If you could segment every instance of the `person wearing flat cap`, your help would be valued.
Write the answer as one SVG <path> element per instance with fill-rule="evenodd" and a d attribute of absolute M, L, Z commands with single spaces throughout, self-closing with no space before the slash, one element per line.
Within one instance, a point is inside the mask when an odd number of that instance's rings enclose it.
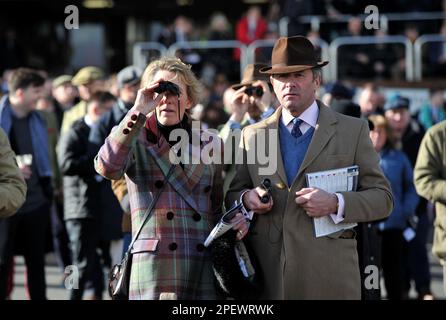
<path fill-rule="evenodd" d="M 75 105 L 69 110 L 64 113 L 61 130 L 61 135 L 67 132 L 75 121 L 85 116 L 87 112 L 87 102 L 95 91 L 102 90 L 104 73 L 100 68 L 92 66 L 86 66 L 88 67 L 81 68 L 76 74 L 71 81 L 72 84 L 78 88 L 81 101 Z"/>
<path fill-rule="evenodd" d="M 432 297 L 431 284 L 431 277 L 427 247 L 429 228 L 431 222 L 428 213 L 428 206 L 430 205 L 425 197 L 421 197 L 416 210 L 418 221 L 416 228 L 416 235 L 414 239 L 408 243 L 407 255 L 408 263 L 408 272 L 404 275 L 406 276 L 404 290 L 405 288 L 404 296 L 408 296 L 411 286 L 412 278 L 419 299 L 429 299 Z M 411 117 L 410 108 L 410 99 L 399 94 L 394 94 L 389 97 L 384 105 L 384 114 L 391 130 L 392 137 L 396 145 L 396 148 L 402 150 L 408 157 L 411 163 L 412 167 L 414 167 L 419 156 L 420 148 L 425 132 L 423 128 L 416 120 Z"/>
<path fill-rule="evenodd" d="M 243 129 L 238 153 L 242 156 L 235 175 L 225 199 L 226 207 L 236 201 L 242 201 L 246 209 L 254 211 L 254 219 L 244 240 L 251 246 L 264 279 L 260 299 L 361 299 L 360 272 L 358 262 L 355 234 L 352 229 L 344 229 L 326 236 L 315 237 L 314 219 L 326 216 L 332 224 L 365 222 L 388 217 L 393 207 L 393 199 L 389 184 L 379 165 L 379 158 L 370 140 L 367 122 L 335 112 L 316 99 L 316 92 L 321 83 L 321 68 L 329 62 L 318 62 L 314 47 L 307 38 L 299 36 L 278 38 L 272 51 L 271 66 L 263 68 L 259 71 L 268 75 L 280 105 L 272 116 Z M 305 175 L 309 173 L 347 167 L 354 165 L 359 166 L 357 191 L 330 193 L 318 188 L 308 188 Z M 270 179 L 272 196 L 267 204 L 260 201 L 267 191 L 258 187 L 264 178 Z M 278 169 L 265 176 L 265 167 L 274 165 Z M 266 166 L 264 157 L 252 157 L 253 154 L 264 154 L 268 149 L 268 157 Z M 260 152 L 254 148 L 266 148 Z M 276 155 L 271 152 L 275 147 Z"/>
<path fill-rule="evenodd" d="M 53 80 L 52 85 L 52 95 L 55 107 L 55 111 L 57 119 L 58 125 L 58 129 L 60 129 L 62 124 L 64 113 L 78 103 L 79 101 L 77 88 L 71 83 L 73 77 L 70 75 L 60 75 Z"/>

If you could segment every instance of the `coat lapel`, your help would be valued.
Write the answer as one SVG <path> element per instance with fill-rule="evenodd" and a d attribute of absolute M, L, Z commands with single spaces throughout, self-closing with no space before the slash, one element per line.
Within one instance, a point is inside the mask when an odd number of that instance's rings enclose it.
<path fill-rule="evenodd" d="M 281 116 L 282 107 L 279 107 L 270 117 L 265 120 L 266 122 L 267 128 L 270 130 L 275 130 L 277 133 L 277 141 L 269 141 L 269 135 L 267 135 L 267 144 L 272 143 L 276 144 L 277 148 L 277 172 L 279 177 L 285 185 L 288 185 L 285 172 L 281 151 L 280 145 L 279 128 L 279 123 Z"/>
<path fill-rule="evenodd" d="M 199 183 L 204 171 L 204 165 L 200 158 L 201 148 L 194 148 L 190 147 L 191 163 L 185 165 L 183 169 L 180 165 L 176 165 L 173 173 L 170 177 L 168 182 L 174 190 L 180 194 L 183 198 L 195 211 L 199 212 L 198 206 L 192 196 L 191 191 Z M 169 155 L 171 148 L 167 141 L 161 135 L 159 144 L 156 142 L 147 144 L 146 148 L 152 156 L 162 172 L 164 176 L 167 176 L 169 169 L 172 164 L 170 160 Z M 153 115 L 147 119 L 146 130 L 151 131 L 148 133 L 156 136 L 156 121 Z"/>

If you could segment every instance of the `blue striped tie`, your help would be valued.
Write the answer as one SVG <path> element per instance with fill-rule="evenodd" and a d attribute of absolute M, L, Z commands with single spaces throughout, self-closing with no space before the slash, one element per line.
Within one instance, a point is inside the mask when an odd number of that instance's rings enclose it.
<path fill-rule="evenodd" d="M 292 136 L 296 138 L 297 138 L 303 135 L 299 127 L 303 122 L 304 121 L 298 118 L 294 118 L 293 121 L 293 127 L 291 133 Z"/>

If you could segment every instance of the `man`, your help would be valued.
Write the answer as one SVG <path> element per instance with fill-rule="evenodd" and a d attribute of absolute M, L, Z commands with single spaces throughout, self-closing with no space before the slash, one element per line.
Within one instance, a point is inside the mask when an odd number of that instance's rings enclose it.
<path fill-rule="evenodd" d="M 1 127 L 0 129 L 0 195 L 1 193 L 0 202 L 0 218 L 5 218 L 10 216 L 16 212 L 21 206 L 24 203 L 27 189 L 25 181 L 18 167 L 15 159 L 15 155 L 9 143 L 8 138 Z"/>
<path fill-rule="evenodd" d="M 93 279 L 96 299 L 101 299 L 104 288 L 102 278 L 102 266 L 97 252 L 101 238 L 103 219 L 101 212 L 105 210 L 108 199 L 104 199 L 102 189 L 109 186 L 95 172 L 93 164 L 93 157 L 88 156 L 88 137 L 90 133 L 90 129 L 103 113 L 110 110 L 116 99 L 111 93 L 98 91 L 93 94 L 87 105 L 87 116 L 74 122 L 72 127 L 61 139 L 58 145 L 58 161 L 63 175 L 64 193 L 64 217 L 69 237 L 73 262 L 78 268 L 79 276 L 79 287 L 70 291 L 72 300 L 78 300 L 82 298 L 86 282 Z M 96 274 L 101 276 L 95 278 Z"/>
<path fill-rule="evenodd" d="M 89 99 L 94 92 L 102 89 L 103 85 L 103 79 L 104 75 L 101 69 L 92 66 L 88 66 L 79 70 L 73 78 L 71 82 L 75 86 L 77 86 L 79 93 L 81 101 L 75 105 L 69 110 L 64 113 L 63 118 L 61 130 L 61 134 L 63 134 L 70 129 L 73 122 L 83 117 L 87 112 L 86 108 L 86 104 Z"/>
<path fill-rule="evenodd" d="M 58 123 L 58 129 L 60 130 L 62 123 L 64 113 L 75 105 L 78 98 L 78 91 L 76 87 L 72 83 L 72 75 L 60 75 L 52 81 L 52 96 L 54 100 L 55 112 L 57 117 Z"/>
<path fill-rule="evenodd" d="M 49 153 L 47 128 L 43 118 L 35 110 L 37 102 L 42 95 L 45 80 L 37 71 L 20 67 L 14 71 L 8 83 L 10 92 L 0 100 L 0 125 L 8 136 L 12 147 L 18 158 L 24 160 L 19 162 L 19 167 L 26 181 L 28 190 L 25 203 L 14 216 L 0 221 L 0 299 L 5 299 L 7 295 L 8 276 L 10 275 L 14 252 L 14 245 L 17 240 L 23 244 L 24 254 L 27 270 L 27 280 L 30 298 L 42 300 L 46 298 L 45 272 L 44 268 L 45 242 L 49 220 L 49 210 L 53 194 L 51 180 L 52 174 Z"/>
<path fill-rule="evenodd" d="M 269 117 L 275 110 L 272 106 L 273 95 L 267 83 L 268 79 L 266 75 L 260 73 L 259 70 L 267 65 L 261 64 L 248 64 L 245 69 L 241 83 L 231 86 L 231 90 L 234 90 L 231 95 L 229 101 L 231 115 L 230 118 L 220 130 L 219 134 L 226 145 L 234 147 L 230 151 L 233 155 L 237 149 L 234 143 L 228 144 L 228 140 L 235 136 L 237 142 L 240 136 L 240 130 L 249 125 L 257 122 L 262 119 Z M 223 185 L 224 193 L 228 190 L 230 183 L 235 174 L 235 156 L 231 165 L 225 166 L 224 187 Z"/>
<path fill-rule="evenodd" d="M 361 299 L 361 289 L 356 242 L 353 231 L 349 229 L 325 236 L 316 238 L 314 232 L 313 218 L 327 216 L 335 223 L 342 221 L 348 223 L 369 221 L 387 217 L 393 208 L 390 187 L 379 166 L 379 158 L 370 141 L 367 122 L 336 113 L 314 98 L 321 81 L 321 67 L 329 62 L 317 62 L 314 47 L 306 37 L 288 37 L 282 37 L 277 40 L 272 53 L 272 66 L 260 70 L 269 75 L 280 106 L 271 117 L 243 129 L 239 154 L 243 156 L 243 163 L 237 166 L 237 172 L 226 197 L 226 208 L 240 199 L 246 208 L 255 212 L 255 218 L 246 240 L 252 247 L 263 275 L 264 288 L 260 298 L 267 299 Z M 305 174 L 313 172 L 345 167 L 359 165 L 359 180 L 356 192 L 329 193 L 321 189 L 306 187 Z M 269 161 L 277 161 L 277 171 L 270 176 L 260 175 L 262 159 L 252 159 L 257 147 L 269 149 L 271 143 L 277 146 L 277 154 L 269 154 Z M 270 178 L 272 198 L 265 204 L 260 199 L 267 192 L 258 186 L 265 177 Z"/>
<path fill-rule="evenodd" d="M 414 173 L 414 180 L 416 189 L 419 195 L 435 203 L 436 213 L 434 236 L 432 251 L 434 255 L 438 258 L 443 266 L 443 278 L 444 290 L 446 294 L 446 195 L 445 191 L 446 187 L 446 167 L 444 159 L 446 152 L 446 121 L 442 121 L 429 129 L 426 133 L 422 141 L 416 163 Z"/>
<path fill-rule="evenodd" d="M 114 126 L 118 125 L 133 105 L 139 88 L 142 74 L 142 70 L 134 66 L 127 66 L 118 73 L 117 78 L 119 93 L 119 98 L 113 106 L 111 110 L 105 113 L 92 128 L 89 136 L 90 148 L 89 154 L 96 155 Z M 125 213 L 122 217 L 122 229 L 124 236 L 123 252 L 125 252 L 131 241 L 131 231 L 130 208 L 129 200 L 127 194 L 127 187 L 124 178 L 110 182 L 111 186 L 120 203 L 121 207 Z M 108 181 L 106 183 L 110 184 Z"/>
<path fill-rule="evenodd" d="M 427 250 L 427 244 L 429 231 L 432 221 L 427 212 L 427 200 L 421 197 L 416 210 L 416 216 L 418 220 L 415 231 L 417 235 L 407 244 L 407 268 L 405 276 L 405 298 L 408 298 L 409 293 L 411 286 L 411 280 L 414 280 L 417 293 L 420 300 L 432 300 L 433 296 L 431 290 L 431 277 L 429 260 Z M 397 148 L 402 150 L 408 157 L 411 163 L 414 168 L 422 139 L 425 132 L 418 122 L 410 116 L 410 100 L 406 97 L 397 94 L 390 97 L 384 106 L 384 114 L 388 122 Z"/>
<path fill-rule="evenodd" d="M 359 97 L 359 104 L 361 109 L 361 113 L 364 118 L 367 118 L 370 114 L 377 113 L 382 114 L 382 111 L 384 99 L 383 95 L 380 93 L 379 89 L 375 84 L 371 83 L 366 83 L 363 87 Z"/>

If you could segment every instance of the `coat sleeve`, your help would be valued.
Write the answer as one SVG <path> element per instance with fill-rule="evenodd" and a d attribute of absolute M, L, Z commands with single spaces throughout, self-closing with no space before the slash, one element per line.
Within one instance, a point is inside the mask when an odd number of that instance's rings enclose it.
<path fill-rule="evenodd" d="M 379 164 L 379 156 L 374 149 L 369 136 L 369 131 L 367 127 L 367 123 L 363 121 L 359 134 L 359 138 L 354 150 L 356 150 L 355 154 L 354 163 L 359 166 L 359 179 L 357 191 L 353 192 L 341 192 L 345 201 L 345 218 L 344 222 L 362 222 L 378 220 L 389 216 L 393 208 L 393 199 L 390 186 L 388 181 L 384 175 Z"/>
<path fill-rule="evenodd" d="M 100 149 L 94 161 L 96 171 L 105 178 L 115 180 L 120 179 L 124 174 L 132 162 L 132 158 L 131 153 L 133 145 L 135 144 L 141 128 L 144 126 L 147 117 L 141 113 L 130 110 L 121 122 L 111 132 Z M 133 124 L 129 126 L 130 122 Z"/>
<path fill-rule="evenodd" d="M 26 198 L 27 185 L 19 168 L 15 160 L 15 155 L 10 145 L 6 135 L 2 129 L 0 129 L 0 218 L 4 218 L 13 215 L 22 205 Z"/>
<path fill-rule="evenodd" d="M 439 136 L 440 131 L 433 131 L 431 127 L 426 134 L 423 139 L 420 147 L 419 152 L 415 166 L 414 175 L 414 180 L 416 189 L 419 195 L 431 201 L 446 204 L 446 179 L 443 178 L 442 174 L 444 171 L 444 154 L 445 150 L 442 146 L 445 142 L 444 137 Z"/>
<path fill-rule="evenodd" d="M 95 172 L 92 164 L 93 158 L 85 151 L 87 146 L 83 145 L 87 142 L 82 140 L 72 127 L 66 133 L 62 135 L 57 148 L 57 153 L 58 161 L 61 173 L 66 176 L 94 176 Z"/>
<path fill-rule="evenodd" d="M 403 167 L 404 181 L 403 179 L 404 186 L 403 191 L 404 189 L 403 198 L 403 213 L 405 218 L 407 219 L 416 213 L 416 209 L 419 202 L 419 197 L 415 189 L 413 178 L 413 169 L 409 160 L 406 155 L 402 153 Z"/>

